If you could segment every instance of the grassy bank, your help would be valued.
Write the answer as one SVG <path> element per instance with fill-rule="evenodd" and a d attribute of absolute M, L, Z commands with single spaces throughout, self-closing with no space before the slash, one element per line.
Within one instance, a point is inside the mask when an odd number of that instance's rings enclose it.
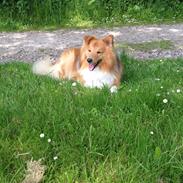
<path fill-rule="evenodd" d="M 52 29 L 64 27 L 67 28 L 75 27 L 76 28 L 85 27 L 108 26 L 131 25 L 153 23 L 163 23 L 181 22 L 183 19 L 183 3 L 178 0 L 149 0 L 147 1 L 143 0 L 139 1 L 135 0 L 134 1 L 128 0 L 114 0 L 108 1 L 104 0 L 100 1 L 94 0 L 83 1 L 77 0 L 68 1 L 64 0 L 63 1 L 57 0 L 45 0 L 41 1 L 35 0 L 31 1 L 25 0 L 15 0 L 11 1 L 5 0 L 2 2 L 0 2 L 0 31 L 6 30 L 4 31 L 39 29 Z"/>
<path fill-rule="evenodd" d="M 0 163 L 0 183 L 21 182 L 25 174 L 26 162 L 32 158 L 36 160 L 41 158 L 47 167 L 44 182 L 103 182 L 130 183 L 171 182 L 182 183 L 182 179 L 183 161 L 182 157 L 183 149 L 183 94 L 183 59 L 163 61 L 158 60 L 150 62 L 140 62 L 124 57 L 125 67 L 125 74 L 120 88 L 118 93 L 112 95 L 106 87 L 102 90 L 92 89 L 87 89 L 80 86 L 72 86 L 71 82 L 66 82 L 56 81 L 46 77 L 35 76 L 31 73 L 30 66 L 22 63 L 13 63 L 0 65 L 0 71 L 1 75 L 0 80 L 1 84 L 0 91 Z M 44 138 L 40 138 L 40 133 L 44 133 Z M 48 144 L 48 138 L 52 140 Z M 54 157 L 59 157 L 55 161 Z"/>

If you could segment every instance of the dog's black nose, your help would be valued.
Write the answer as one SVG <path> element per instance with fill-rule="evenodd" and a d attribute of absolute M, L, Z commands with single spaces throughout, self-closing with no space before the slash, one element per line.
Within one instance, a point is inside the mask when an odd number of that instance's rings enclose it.
<path fill-rule="evenodd" d="M 87 58 L 87 61 L 89 64 L 93 62 L 92 58 Z"/>

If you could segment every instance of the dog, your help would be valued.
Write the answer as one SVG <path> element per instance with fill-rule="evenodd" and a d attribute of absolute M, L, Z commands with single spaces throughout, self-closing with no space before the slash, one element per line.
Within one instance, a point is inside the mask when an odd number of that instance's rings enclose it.
<path fill-rule="evenodd" d="M 102 88 L 106 86 L 112 89 L 112 91 L 119 87 L 121 80 L 123 68 L 122 64 L 114 49 L 114 39 L 112 35 L 109 35 L 101 39 L 98 39 L 94 36 L 86 35 L 84 37 L 82 46 L 79 48 L 71 48 L 66 50 L 58 57 L 54 63 L 51 63 L 49 57 L 46 58 L 33 64 L 33 73 L 43 75 L 48 75 L 54 78 L 60 79 L 64 79 L 73 80 L 78 82 L 86 87 L 95 88 Z"/>

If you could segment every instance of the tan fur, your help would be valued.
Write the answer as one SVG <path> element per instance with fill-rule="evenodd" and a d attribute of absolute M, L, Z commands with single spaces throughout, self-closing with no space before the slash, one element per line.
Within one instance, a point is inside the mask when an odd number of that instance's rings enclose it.
<path fill-rule="evenodd" d="M 85 36 L 83 42 L 82 46 L 79 48 L 71 48 L 64 51 L 57 60 L 57 62 L 53 65 L 58 64 L 59 78 L 64 79 L 75 80 L 81 83 L 81 84 L 85 84 L 85 82 L 80 74 L 80 70 L 89 68 L 88 67 L 87 57 L 88 58 L 92 58 L 94 64 L 99 64 L 95 67 L 98 67 L 101 71 L 113 74 L 115 75 L 115 79 L 112 85 L 119 86 L 120 84 L 123 67 L 119 59 L 117 57 L 114 51 L 113 40 L 113 35 L 109 35 L 102 39 L 97 39 L 96 37 L 92 36 Z"/>

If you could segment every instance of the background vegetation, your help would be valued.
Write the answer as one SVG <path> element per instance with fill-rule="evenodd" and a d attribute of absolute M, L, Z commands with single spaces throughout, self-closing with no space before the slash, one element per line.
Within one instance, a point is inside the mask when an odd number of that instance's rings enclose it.
<path fill-rule="evenodd" d="M 55 27 L 88 27 L 100 25 L 106 26 L 115 25 L 128 24 L 145 23 L 149 23 L 167 21 L 177 21 L 182 20 L 183 16 L 183 3 L 179 0 L 80 0 L 22 0 L 0 0 L 0 29 L 4 30 L 11 29 L 9 30 L 22 29 L 26 29 L 32 27 Z"/>

